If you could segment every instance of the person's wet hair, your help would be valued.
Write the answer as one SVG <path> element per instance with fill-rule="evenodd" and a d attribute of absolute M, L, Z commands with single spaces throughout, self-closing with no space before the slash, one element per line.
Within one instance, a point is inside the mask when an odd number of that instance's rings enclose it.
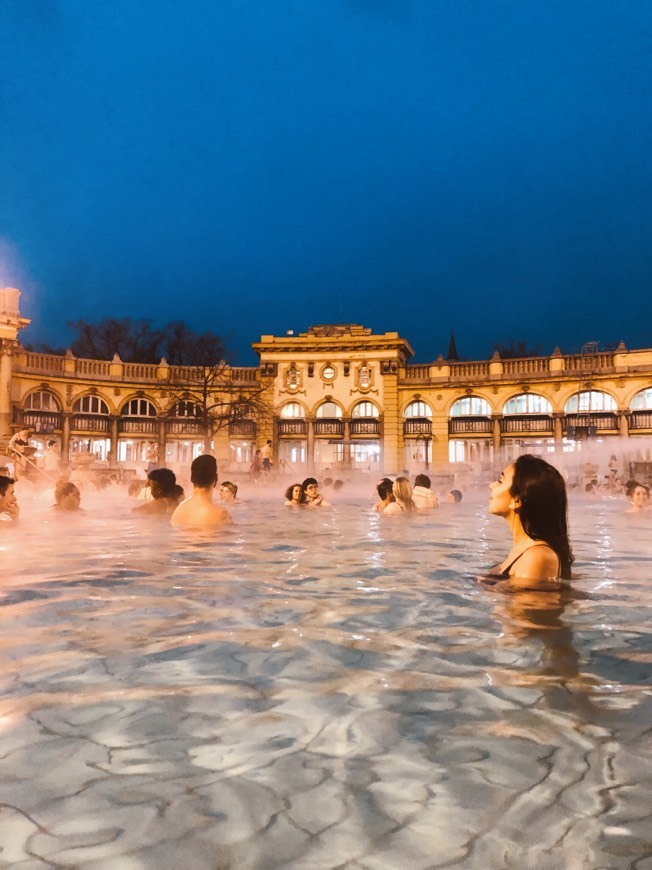
<path fill-rule="evenodd" d="M 81 494 L 78 488 L 74 483 L 67 481 L 60 484 L 55 490 L 55 507 L 63 507 L 63 501 L 72 495 L 76 495 L 80 498 Z"/>
<path fill-rule="evenodd" d="M 10 485 L 14 484 L 15 480 L 9 476 L 0 475 L 0 495 L 3 496 L 5 495 Z"/>
<path fill-rule="evenodd" d="M 456 489 L 451 489 L 453 490 L 450 490 L 449 494 L 453 499 L 455 503 L 458 503 L 462 501 L 462 494 L 460 490 Z"/>
<path fill-rule="evenodd" d="M 383 500 L 392 495 L 393 481 L 388 478 L 383 478 L 377 485 L 377 490 L 379 497 Z"/>
<path fill-rule="evenodd" d="M 169 496 L 176 483 L 176 475 L 172 470 L 165 468 L 158 468 L 148 472 L 148 480 L 156 483 L 158 492 L 152 494 L 154 498 L 165 498 Z"/>
<path fill-rule="evenodd" d="M 185 493 L 183 487 L 179 484 L 175 483 L 168 494 L 168 499 L 174 503 L 178 504 L 185 499 Z"/>
<path fill-rule="evenodd" d="M 417 511 L 417 507 L 412 498 L 412 487 L 407 477 L 398 476 L 393 484 L 393 494 L 397 502 L 401 504 L 405 512 L 409 513 L 413 513 Z"/>
<path fill-rule="evenodd" d="M 232 494 L 235 499 L 238 491 L 238 486 L 230 481 L 223 481 L 219 486 L 226 489 Z"/>
<path fill-rule="evenodd" d="M 202 488 L 208 488 L 214 486 L 217 481 L 217 460 L 211 455 L 207 454 L 203 454 L 194 459 L 191 465 L 191 481 L 193 485 Z"/>
<path fill-rule="evenodd" d="M 430 490 L 431 486 L 431 480 L 427 475 L 423 474 L 418 474 L 415 479 L 414 486 L 421 486 Z"/>
<path fill-rule="evenodd" d="M 644 489 L 649 493 L 648 487 L 647 487 L 639 481 L 635 479 L 629 479 L 625 485 L 625 494 L 630 499 L 636 489 L 636 488 L 640 487 Z"/>
<path fill-rule="evenodd" d="M 517 510 L 524 531 L 530 538 L 547 543 L 556 553 L 560 562 L 560 576 L 565 579 L 570 579 L 573 556 L 568 535 L 567 512 L 567 499 L 565 483 L 559 471 L 540 457 L 526 454 L 517 458 L 513 464 L 514 475 L 509 494 L 520 499 L 520 506 Z"/>

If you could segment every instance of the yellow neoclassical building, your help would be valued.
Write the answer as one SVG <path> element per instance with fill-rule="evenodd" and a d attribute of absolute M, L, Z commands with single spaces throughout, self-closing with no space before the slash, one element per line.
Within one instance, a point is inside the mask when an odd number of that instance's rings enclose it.
<path fill-rule="evenodd" d="M 440 359 L 428 364 L 411 364 L 412 346 L 396 332 L 376 334 L 361 325 L 319 325 L 297 335 L 264 335 L 252 345 L 260 359 L 259 367 L 226 367 L 220 376 L 231 386 L 256 391 L 267 413 L 237 414 L 216 432 L 211 445 L 223 470 L 247 471 L 255 451 L 271 439 L 276 463 L 298 473 L 340 468 L 372 473 L 408 471 L 445 471 L 451 463 L 492 463 L 498 452 L 508 457 L 524 452 L 576 451 L 586 445 L 618 436 L 633 439 L 652 435 L 652 349 L 602 351 L 590 344 L 581 354 L 565 355 L 556 350 L 551 356 L 462 362 Z M 35 446 L 44 447 L 48 438 L 59 442 L 63 461 L 88 453 L 104 467 L 137 467 L 155 452 L 161 465 L 184 466 L 205 449 L 205 440 L 191 401 L 170 389 L 170 384 L 196 375 L 162 361 L 151 365 L 60 356 L 28 352 L 20 345 L 19 331 L 30 322 L 20 314 L 18 289 L 0 289 L 0 450 L 19 427 L 28 427 Z"/>

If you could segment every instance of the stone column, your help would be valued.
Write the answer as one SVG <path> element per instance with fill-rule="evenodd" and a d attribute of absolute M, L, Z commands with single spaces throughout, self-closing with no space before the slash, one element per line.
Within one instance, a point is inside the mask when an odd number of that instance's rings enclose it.
<path fill-rule="evenodd" d="M 12 358 L 18 343 L 9 339 L 0 339 L 0 437 L 10 438 L 11 434 L 12 410 L 11 394 L 12 372 Z"/>
<path fill-rule="evenodd" d="M 116 463 L 118 459 L 118 439 L 119 435 L 118 430 L 119 417 L 116 415 L 111 415 L 110 420 L 110 440 L 109 463 Z"/>
<path fill-rule="evenodd" d="M 492 431 L 493 443 L 494 451 L 499 451 L 501 444 L 501 433 L 500 422 L 501 418 L 500 415 L 492 415 Z"/>
<path fill-rule="evenodd" d="M 166 424 L 165 420 L 159 420 L 158 443 L 158 466 L 162 468 L 166 466 Z"/>
<path fill-rule="evenodd" d="M 619 423 L 619 436 L 625 438 L 629 437 L 629 417 L 631 412 L 628 410 L 618 411 Z"/>
<path fill-rule="evenodd" d="M 314 418 L 307 416 L 306 420 L 308 428 L 307 437 L 307 467 L 309 474 L 312 474 L 314 470 L 314 448 L 315 444 L 314 429 Z"/>
<path fill-rule="evenodd" d="M 557 413 L 553 413 L 553 428 L 554 438 L 555 444 L 560 444 L 563 440 L 563 414 Z"/>
<path fill-rule="evenodd" d="M 66 411 L 62 413 L 62 432 L 60 458 L 62 465 L 67 466 L 70 461 L 70 412 Z"/>

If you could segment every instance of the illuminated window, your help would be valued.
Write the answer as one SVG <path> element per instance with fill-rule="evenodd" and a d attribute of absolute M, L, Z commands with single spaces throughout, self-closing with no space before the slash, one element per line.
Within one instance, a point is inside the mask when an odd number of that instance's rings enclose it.
<path fill-rule="evenodd" d="M 289 402 L 280 409 L 280 418 L 301 418 L 305 417 L 305 412 L 302 406 L 297 402 Z"/>
<path fill-rule="evenodd" d="M 652 409 L 652 387 L 638 392 L 633 398 L 630 404 L 631 410 L 648 410 Z"/>
<path fill-rule="evenodd" d="M 476 396 L 467 396 L 456 401 L 451 408 L 450 416 L 491 416 L 491 408 L 489 404 L 486 400 Z"/>
<path fill-rule="evenodd" d="M 609 395 L 600 391 L 583 391 L 572 396 L 567 402 L 564 408 L 564 413 L 575 413 L 609 411 L 617 411 L 617 406 L 615 400 Z"/>
<path fill-rule="evenodd" d="M 125 405 L 122 410 L 122 416 L 152 417 L 156 417 L 157 413 L 155 407 L 149 400 L 142 398 L 134 398 Z"/>
<path fill-rule="evenodd" d="M 73 406 L 73 413 L 101 415 L 109 415 L 109 409 L 106 403 L 100 397 L 96 396 L 86 395 L 77 400 Z"/>
<path fill-rule="evenodd" d="M 24 409 L 42 411 L 57 412 L 61 409 L 57 400 L 53 394 L 45 391 L 39 391 L 29 395 L 25 401 Z"/>
<path fill-rule="evenodd" d="M 379 418 L 379 411 L 373 403 L 368 401 L 364 401 L 356 404 L 352 411 L 352 417 L 357 418 Z"/>
<path fill-rule="evenodd" d="M 332 365 L 328 364 L 321 370 L 321 375 L 324 380 L 331 381 L 336 377 L 336 370 Z"/>
<path fill-rule="evenodd" d="M 318 407 L 316 414 L 317 418 L 342 418 L 342 410 L 335 402 L 327 401 Z"/>
<path fill-rule="evenodd" d="M 525 393 L 514 397 L 507 402 L 503 409 L 503 413 L 507 415 L 528 414 L 552 414 L 552 405 L 546 398 L 537 394 Z"/>
<path fill-rule="evenodd" d="M 428 404 L 419 400 L 415 400 L 408 405 L 405 410 L 404 415 L 405 418 L 424 418 L 432 416 L 432 410 Z"/>

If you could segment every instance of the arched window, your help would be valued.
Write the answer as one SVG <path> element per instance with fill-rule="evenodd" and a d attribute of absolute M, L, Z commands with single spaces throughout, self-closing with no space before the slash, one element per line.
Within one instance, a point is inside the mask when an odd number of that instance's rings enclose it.
<path fill-rule="evenodd" d="M 408 419 L 415 418 L 428 418 L 432 416 L 432 411 L 430 407 L 426 402 L 418 400 L 414 400 L 405 408 L 404 417 Z"/>
<path fill-rule="evenodd" d="M 92 395 L 86 395 L 76 400 L 73 406 L 72 413 L 80 414 L 109 415 L 109 409 L 106 403 L 100 397 Z"/>
<path fill-rule="evenodd" d="M 356 404 L 352 410 L 352 418 L 379 418 L 379 412 L 376 406 L 371 402 L 367 401 L 363 401 Z"/>
<path fill-rule="evenodd" d="M 599 391 L 584 391 L 575 394 L 567 401 L 563 411 L 566 413 L 575 413 L 609 411 L 617 411 L 617 405 L 614 399 L 606 393 Z"/>
<path fill-rule="evenodd" d="M 280 409 L 280 417 L 285 419 L 290 418 L 301 418 L 305 417 L 305 412 L 303 407 L 297 402 L 289 402 Z"/>
<path fill-rule="evenodd" d="M 186 400 L 181 400 L 173 406 L 169 415 L 175 417 L 196 418 L 203 416 L 201 407 L 197 403 Z"/>
<path fill-rule="evenodd" d="M 26 410 L 56 412 L 60 412 L 60 405 L 57 399 L 52 393 L 44 391 L 38 391 L 31 394 L 26 398 L 24 406 Z"/>
<path fill-rule="evenodd" d="M 552 414 L 552 404 L 544 397 L 537 394 L 527 393 L 523 393 L 512 398 L 505 403 L 503 410 L 503 414 L 507 415 L 530 414 Z"/>
<path fill-rule="evenodd" d="M 326 401 L 317 408 L 316 415 L 317 418 L 342 418 L 342 409 L 334 401 Z"/>
<path fill-rule="evenodd" d="M 491 408 L 489 404 L 485 399 L 475 396 L 467 396 L 457 400 L 451 407 L 450 416 L 491 416 Z"/>
<path fill-rule="evenodd" d="M 134 398 L 125 404 L 121 412 L 122 416 L 152 417 L 156 417 L 157 413 L 155 407 L 149 400 L 142 398 Z"/>
<path fill-rule="evenodd" d="M 630 403 L 630 410 L 648 410 L 652 409 L 652 388 L 647 388 L 647 389 L 639 391 L 632 399 Z"/>

